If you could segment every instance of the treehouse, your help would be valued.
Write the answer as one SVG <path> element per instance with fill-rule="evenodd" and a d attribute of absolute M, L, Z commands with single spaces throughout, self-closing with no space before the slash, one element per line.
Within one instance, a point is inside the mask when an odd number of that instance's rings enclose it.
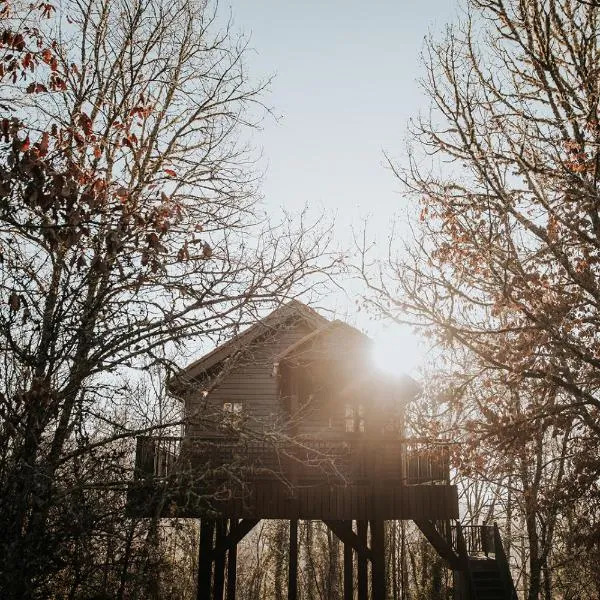
<path fill-rule="evenodd" d="M 385 599 L 385 520 L 413 519 L 456 574 L 456 598 L 512 598 L 513 589 L 497 530 L 472 528 L 467 535 L 451 523 L 459 517 L 457 489 L 450 482 L 448 446 L 432 440 L 406 438 L 404 416 L 406 407 L 420 392 L 412 378 L 382 376 L 371 363 L 371 339 L 342 321 L 329 321 L 302 303 L 292 301 L 186 368 L 169 382 L 169 390 L 184 403 L 185 429 L 181 437 L 138 437 L 134 477 L 128 493 L 128 514 L 139 517 L 177 516 L 201 519 L 198 598 L 222 599 L 226 588 L 228 600 L 235 598 L 236 546 L 260 519 L 285 519 L 290 521 L 289 583 L 288 598 L 297 598 L 297 524 L 299 519 L 322 519 L 344 544 L 344 599 L 373 597 Z M 482 595 L 476 585 L 483 572 L 483 591 L 505 595 Z"/>

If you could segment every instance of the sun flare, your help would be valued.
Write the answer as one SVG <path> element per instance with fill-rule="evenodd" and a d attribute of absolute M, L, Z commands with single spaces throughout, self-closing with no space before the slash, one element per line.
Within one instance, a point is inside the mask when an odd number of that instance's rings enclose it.
<path fill-rule="evenodd" d="M 374 336 L 373 359 L 375 366 L 379 369 L 393 375 L 409 374 L 413 373 L 425 363 L 425 350 L 422 340 L 407 326 L 395 325 L 383 329 Z"/>

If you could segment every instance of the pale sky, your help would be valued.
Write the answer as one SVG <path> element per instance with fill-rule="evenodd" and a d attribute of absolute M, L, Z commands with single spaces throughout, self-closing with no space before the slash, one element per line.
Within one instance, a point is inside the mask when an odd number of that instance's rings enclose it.
<path fill-rule="evenodd" d="M 416 81 L 424 72 L 420 59 L 424 37 L 431 31 L 440 31 L 456 17 L 456 0 L 374 0 L 370 2 L 351 0 L 330 0 L 294 2 L 279 0 L 234 0 L 229 6 L 237 27 L 250 35 L 249 73 L 252 78 L 274 73 L 275 77 L 267 101 L 281 117 L 278 123 L 269 118 L 259 138 L 268 168 L 263 188 L 267 202 L 288 207 L 300 206 L 305 202 L 320 203 L 333 210 L 343 210 L 342 218 L 377 211 L 391 212 L 400 201 L 394 179 L 383 165 L 383 149 L 401 159 L 404 149 L 407 120 L 428 105 Z"/>
<path fill-rule="evenodd" d="M 267 102 L 281 119 L 267 119 L 257 141 L 262 148 L 266 172 L 262 189 L 267 206 L 296 210 L 308 203 L 335 215 L 337 238 L 344 243 L 352 226 L 360 228 L 362 219 L 368 217 L 379 241 L 385 241 L 392 218 L 404 208 L 398 185 L 384 163 L 384 150 L 399 161 L 404 158 L 408 120 L 427 108 L 428 103 L 416 80 L 425 73 L 420 58 L 425 36 L 442 32 L 446 24 L 457 19 L 457 0 L 374 0 L 370 2 L 351 0 L 307 0 L 300 2 L 277 0 L 230 0 L 229 5 L 221 4 L 221 9 L 230 10 L 236 27 L 250 36 L 249 75 L 254 78 L 275 74 Z M 377 336 L 376 328 L 359 319 L 355 323 Z M 335 299 L 335 307 L 343 312 L 345 299 Z"/>

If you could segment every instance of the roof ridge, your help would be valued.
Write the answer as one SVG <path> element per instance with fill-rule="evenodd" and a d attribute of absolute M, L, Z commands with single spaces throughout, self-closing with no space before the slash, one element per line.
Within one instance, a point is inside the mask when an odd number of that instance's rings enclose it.
<path fill-rule="evenodd" d="M 258 320 L 243 331 L 216 347 L 193 362 L 168 379 L 167 388 L 174 393 L 187 380 L 196 378 L 224 360 L 242 348 L 250 344 L 267 330 L 287 321 L 291 317 L 297 315 L 303 318 L 316 329 L 325 326 L 332 322 L 312 308 L 296 299 L 292 299 L 280 305 L 263 318 Z"/>

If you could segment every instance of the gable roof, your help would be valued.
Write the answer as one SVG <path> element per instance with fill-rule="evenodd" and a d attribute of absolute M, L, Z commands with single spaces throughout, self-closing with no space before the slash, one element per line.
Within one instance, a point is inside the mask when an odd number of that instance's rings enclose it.
<path fill-rule="evenodd" d="M 302 348 L 321 337 L 340 332 L 355 336 L 359 343 L 364 343 L 366 347 L 374 342 L 371 338 L 354 327 L 340 320 L 330 321 L 308 306 L 296 300 L 283 304 L 269 314 L 226 342 L 215 348 L 174 375 L 167 382 L 167 389 L 176 396 L 182 394 L 191 381 L 195 380 L 251 344 L 262 336 L 284 325 L 292 318 L 300 319 L 313 330 L 289 346 L 273 359 L 275 363 L 292 360 Z M 414 397 L 422 390 L 419 384 L 409 375 L 387 376 L 372 368 L 360 374 L 354 383 L 360 385 L 375 378 L 379 380 L 387 380 L 405 389 L 409 396 Z"/>
<path fill-rule="evenodd" d="M 275 361 L 278 362 L 286 360 L 290 360 L 300 352 L 302 348 L 319 338 L 339 332 L 349 333 L 357 338 L 361 342 L 367 345 L 373 344 L 371 338 L 361 332 L 357 329 L 342 321 L 335 320 L 328 323 L 306 335 L 289 346 L 275 357 Z"/>
<path fill-rule="evenodd" d="M 258 321 L 242 332 L 214 349 L 192 363 L 167 380 L 167 389 L 176 395 L 184 389 L 187 383 L 202 376 L 209 370 L 249 345 L 263 335 L 283 325 L 292 318 L 300 318 L 311 327 L 316 330 L 328 325 L 330 321 L 308 306 L 296 300 L 292 300 L 280 306 L 264 318 Z"/>

